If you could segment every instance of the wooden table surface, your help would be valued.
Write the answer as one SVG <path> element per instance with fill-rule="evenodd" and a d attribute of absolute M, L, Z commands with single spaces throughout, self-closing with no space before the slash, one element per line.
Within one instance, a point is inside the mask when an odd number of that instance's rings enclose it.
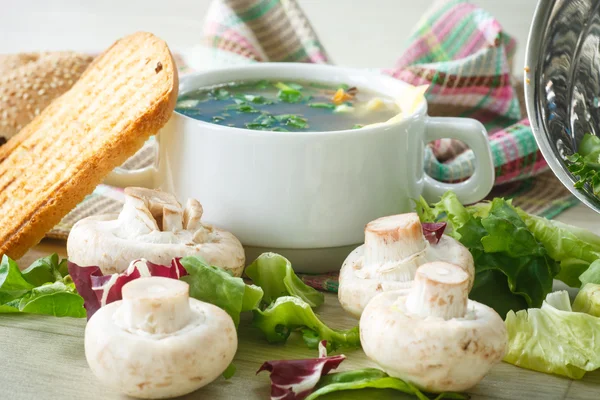
<path fill-rule="evenodd" d="M 85 319 L 58 318 L 30 315 L 0 314 L 0 399 L 13 400 L 77 399 L 94 400 L 106 400 L 126 398 L 102 386 L 93 376 L 86 363 L 83 344 Z M 316 352 L 307 349 L 299 337 L 293 337 L 284 345 L 269 345 L 261 336 L 260 332 L 251 327 L 248 319 L 243 319 L 239 331 L 239 347 L 234 362 L 237 367 L 236 375 L 228 381 L 220 378 L 208 386 L 183 398 L 191 400 L 198 399 L 269 399 L 268 373 L 256 376 L 255 372 L 263 361 L 275 359 L 305 358 L 315 356 Z M 483 381 L 469 392 L 474 400 L 493 399 L 600 400 L 600 371 L 586 374 L 584 379 L 576 381 L 522 369 L 501 362 Z M 333 327 L 346 328 L 354 326 L 357 322 L 343 312 L 334 294 L 326 294 L 326 303 L 318 310 L 323 320 Z M 561 215 L 560 220 L 598 231 L 593 221 L 599 221 L 600 217 L 582 206 L 578 206 Z M 27 266 L 33 260 L 53 252 L 66 256 L 64 242 L 45 241 L 27 254 L 21 264 Z M 339 369 L 344 370 L 373 366 L 361 350 L 345 352 L 347 359 Z M 359 396 L 348 394 L 331 396 L 326 399 L 375 399 L 382 398 L 373 393 L 367 395 L 363 392 Z M 399 395 L 391 398 L 406 398 Z"/>

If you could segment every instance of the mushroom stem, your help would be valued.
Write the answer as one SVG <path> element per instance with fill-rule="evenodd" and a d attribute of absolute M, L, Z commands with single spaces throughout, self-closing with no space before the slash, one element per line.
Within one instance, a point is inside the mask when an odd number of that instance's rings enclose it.
<path fill-rule="evenodd" d="M 181 206 L 175 197 L 175 196 L 169 193 L 156 190 L 136 187 L 129 187 L 124 190 L 126 196 L 134 197 L 144 201 L 149 211 L 155 219 L 159 220 L 162 214 L 164 205 L 171 205 L 180 208 Z"/>
<path fill-rule="evenodd" d="M 187 201 L 183 216 L 183 221 L 185 229 L 192 231 L 194 231 L 198 229 L 202 226 L 200 222 L 203 212 L 203 208 L 198 200 L 189 198 Z"/>
<path fill-rule="evenodd" d="M 183 210 L 179 207 L 174 206 L 170 205 L 164 205 L 162 213 L 162 231 L 166 231 L 177 232 L 183 230 Z"/>
<path fill-rule="evenodd" d="M 430 316 L 442 318 L 446 320 L 454 318 L 461 318 L 465 316 L 467 310 L 467 306 L 469 286 L 469 276 L 464 270 L 457 266 L 446 262 L 432 262 L 423 265 L 417 269 L 415 277 L 414 285 L 406 300 L 406 305 L 407 311 L 425 318 Z"/>
<path fill-rule="evenodd" d="M 156 221 L 148 210 L 143 200 L 130 196 L 126 196 L 124 206 L 119 218 L 124 222 L 124 231 L 128 232 L 132 235 L 146 234 L 154 230 L 159 230 Z"/>
<path fill-rule="evenodd" d="M 371 266 L 378 266 L 401 261 L 423 251 L 426 247 L 426 242 L 423 236 L 421 224 L 417 213 L 408 213 L 380 218 L 367 224 L 365 231 L 365 245 L 364 266 L 368 268 Z M 412 276 L 408 279 L 412 280 Z"/>
<path fill-rule="evenodd" d="M 170 278 L 156 277 L 144 277 L 132 281 L 123 287 L 122 293 L 123 299 L 116 318 L 122 327 L 131 331 L 143 331 L 150 334 L 167 334 L 175 332 L 183 328 L 189 323 L 192 314 L 189 303 L 189 285 L 185 282 Z"/>

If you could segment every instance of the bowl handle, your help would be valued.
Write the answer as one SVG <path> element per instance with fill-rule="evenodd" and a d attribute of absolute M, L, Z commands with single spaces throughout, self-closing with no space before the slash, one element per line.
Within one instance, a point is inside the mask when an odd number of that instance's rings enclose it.
<path fill-rule="evenodd" d="M 104 184 L 121 188 L 132 187 L 142 187 L 151 189 L 155 189 L 157 186 L 157 181 L 156 177 L 157 173 L 157 169 L 153 166 L 150 166 L 135 170 L 126 170 L 121 168 L 117 168 L 110 172 L 103 182 Z"/>
<path fill-rule="evenodd" d="M 480 201 L 489 193 L 493 186 L 495 176 L 492 156 L 486 129 L 479 121 L 467 118 L 443 117 L 427 117 L 425 137 L 426 143 L 439 139 L 448 138 L 458 139 L 467 145 L 475 155 L 473 175 L 464 182 L 456 183 L 444 183 L 425 175 L 425 183 L 422 196 L 429 202 L 436 202 L 447 191 L 452 190 L 463 204 L 470 204 Z"/>
<path fill-rule="evenodd" d="M 103 183 L 107 185 L 123 188 L 135 186 L 153 189 L 157 189 L 159 181 L 158 175 L 157 163 L 156 164 L 134 170 L 129 170 L 117 167 L 106 176 Z M 159 136 L 157 135 L 153 144 L 151 144 L 156 154 L 158 154 Z"/>

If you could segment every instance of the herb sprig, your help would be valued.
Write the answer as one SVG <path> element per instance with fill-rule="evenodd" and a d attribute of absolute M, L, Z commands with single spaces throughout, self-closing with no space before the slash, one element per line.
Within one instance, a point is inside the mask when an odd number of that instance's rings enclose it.
<path fill-rule="evenodd" d="M 572 155 L 567 158 L 569 162 L 568 169 L 572 174 L 578 177 L 578 181 L 574 185 L 575 188 L 584 189 L 588 184 L 595 196 L 600 196 L 600 138 L 590 134 L 585 134 L 579 146 L 578 152 Z"/>
<path fill-rule="evenodd" d="M 302 87 L 299 85 L 290 86 L 293 84 L 286 84 L 282 82 L 279 82 L 274 85 L 279 89 L 278 96 L 279 100 L 288 103 L 298 103 L 304 98 L 300 90 Z"/>

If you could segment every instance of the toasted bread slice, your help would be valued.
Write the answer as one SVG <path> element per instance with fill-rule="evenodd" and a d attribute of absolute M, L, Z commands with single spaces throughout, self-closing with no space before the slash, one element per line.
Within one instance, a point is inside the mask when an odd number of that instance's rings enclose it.
<path fill-rule="evenodd" d="M 169 119 L 175 106 L 178 87 L 178 78 L 175 63 L 166 43 L 149 33 L 137 33 L 120 40 L 96 59 L 92 63 L 70 90 L 55 100 L 27 126 L 0 148 L 0 255 L 5 254 L 18 259 L 30 248 L 39 242 L 43 236 L 101 182 L 108 173 L 136 152 L 151 135 L 155 134 Z"/>

